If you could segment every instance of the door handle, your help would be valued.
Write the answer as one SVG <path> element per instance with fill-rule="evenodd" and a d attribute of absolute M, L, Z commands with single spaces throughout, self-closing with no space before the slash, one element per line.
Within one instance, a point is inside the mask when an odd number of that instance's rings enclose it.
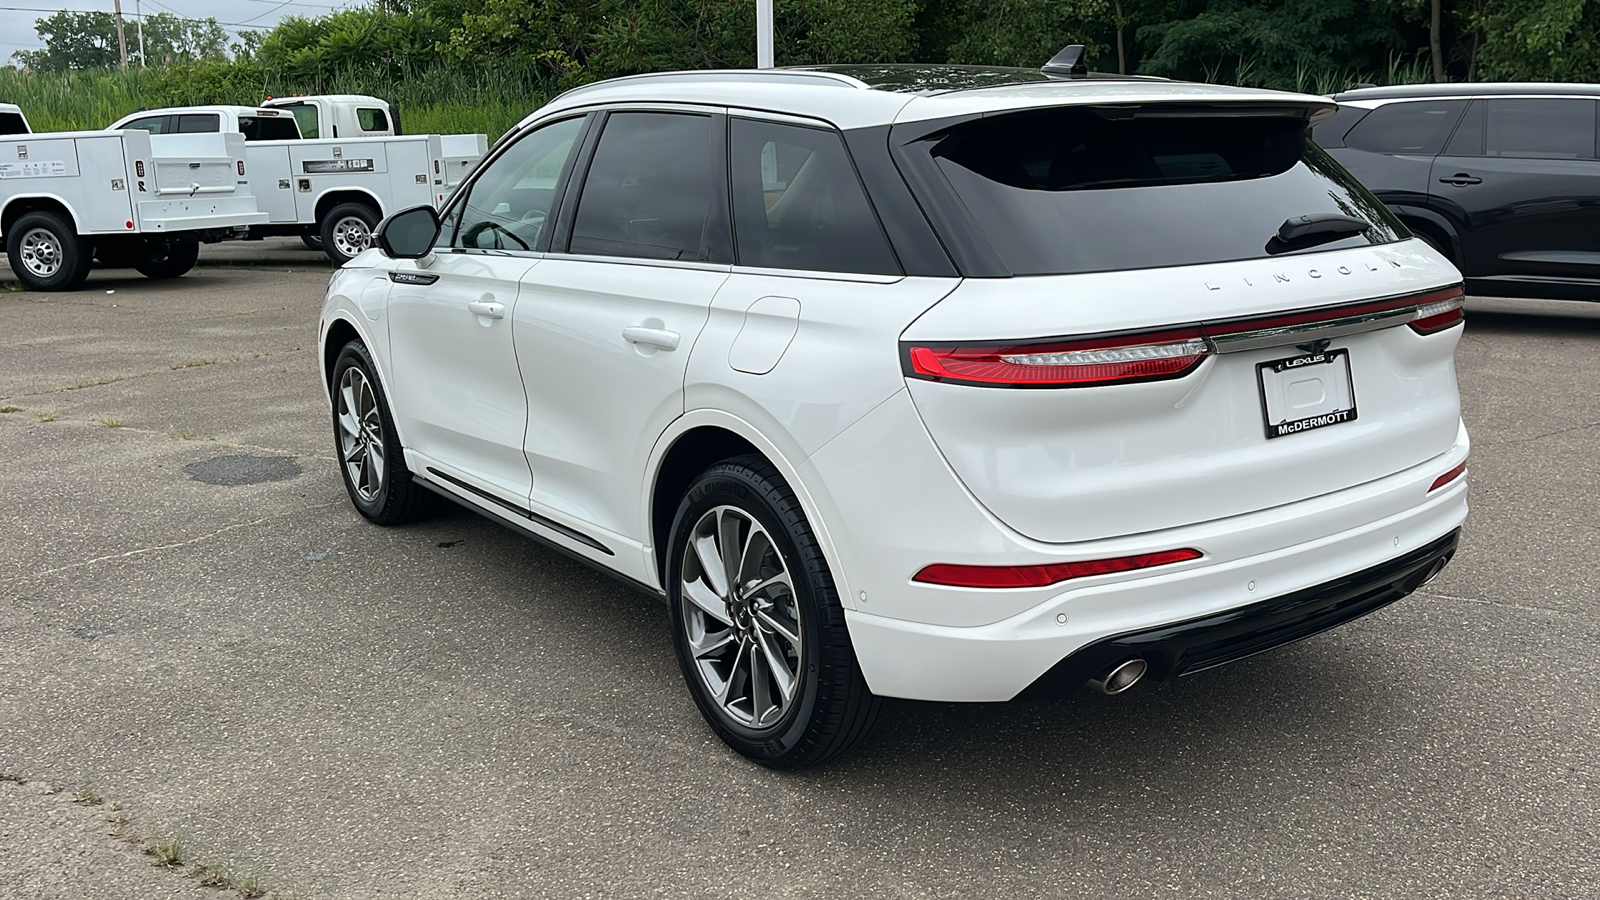
<path fill-rule="evenodd" d="M 468 311 L 480 317 L 495 319 L 504 319 L 506 309 L 504 305 L 496 302 L 480 301 L 472 301 L 467 304 Z"/>
<path fill-rule="evenodd" d="M 1483 180 L 1466 173 L 1455 173 L 1457 174 L 1439 179 L 1440 183 L 1450 184 L 1456 186 L 1460 186 L 1480 184 Z"/>
<path fill-rule="evenodd" d="M 664 350 L 671 351 L 678 348 L 680 341 L 680 335 L 675 332 L 663 329 L 640 326 L 631 326 L 623 329 L 622 335 L 629 343 L 650 345 Z"/>

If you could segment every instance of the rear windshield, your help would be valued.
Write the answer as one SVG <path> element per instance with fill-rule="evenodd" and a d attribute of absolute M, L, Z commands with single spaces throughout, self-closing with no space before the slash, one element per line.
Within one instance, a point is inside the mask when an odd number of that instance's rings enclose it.
<path fill-rule="evenodd" d="M 1391 242 L 1406 234 L 1386 208 L 1305 137 L 1305 120 L 1294 116 L 1135 115 L 1128 109 L 1059 108 L 996 116 L 962 124 L 934 137 L 928 149 L 935 164 L 1010 272 L 1019 275 L 1064 274 L 1200 264 Z M 1356 233 L 1324 234 L 1286 244 L 1276 238 L 1287 219 L 1308 216 L 1346 216 L 1367 226 Z"/>
<path fill-rule="evenodd" d="M 8 112 L 0 112 L 0 135 L 27 134 L 29 130 L 21 114 Z"/>
<path fill-rule="evenodd" d="M 292 115 L 270 117 L 258 116 L 241 116 L 239 120 L 240 131 L 247 142 L 270 140 L 295 140 L 302 137 Z"/>

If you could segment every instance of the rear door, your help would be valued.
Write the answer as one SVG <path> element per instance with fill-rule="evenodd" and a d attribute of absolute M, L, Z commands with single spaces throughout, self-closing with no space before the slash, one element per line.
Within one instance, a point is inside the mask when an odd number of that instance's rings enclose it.
<path fill-rule="evenodd" d="M 1600 278 L 1600 246 L 1594 237 L 1600 233 L 1600 161 L 1596 157 L 1596 100 L 1576 97 L 1492 97 L 1475 100 L 1442 155 L 1433 162 L 1430 191 L 1435 206 L 1451 215 L 1459 224 L 1463 273 L 1472 278 Z"/>
<path fill-rule="evenodd" d="M 1404 101 L 1386 103 L 1370 111 L 1342 136 L 1341 146 L 1328 149 L 1329 153 L 1383 201 L 1395 205 L 1424 205 L 1430 193 L 1430 176 L 1434 156 L 1441 151 L 1469 101 L 1457 99 Z"/>
<path fill-rule="evenodd" d="M 683 384 L 690 351 L 705 324 L 713 296 L 728 278 L 731 260 L 724 145 L 725 119 L 718 109 L 620 110 L 608 113 L 575 200 L 555 234 L 551 255 L 528 275 L 515 318 L 517 350 L 529 411 L 525 453 L 533 472 L 532 500 L 536 508 L 645 544 L 641 478 L 653 443 L 683 410 Z M 645 578 L 643 569 L 627 571 Z"/>
<path fill-rule="evenodd" d="M 1452 356 L 1459 333 L 1459 293 L 1443 292 L 1460 276 L 1418 242 L 1404 241 L 1394 216 L 1304 138 L 1304 122 L 1289 114 L 1211 118 L 1179 107 L 1129 115 L 1127 110 L 1064 109 L 991 116 L 937 129 L 902 146 L 902 160 L 950 247 L 960 248 L 963 270 L 988 269 L 998 277 L 970 277 L 902 334 L 902 359 L 911 396 L 935 443 L 977 499 L 1009 526 L 1040 541 L 1073 542 L 1179 527 L 1301 501 L 1386 477 L 1451 451 L 1461 427 Z"/>

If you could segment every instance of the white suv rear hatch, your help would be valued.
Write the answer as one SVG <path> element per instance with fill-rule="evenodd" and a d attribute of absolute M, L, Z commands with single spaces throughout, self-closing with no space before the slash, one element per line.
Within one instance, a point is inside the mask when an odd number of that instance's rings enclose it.
<path fill-rule="evenodd" d="M 1069 107 L 1000 116 L 944 128 L 908 146 L 902 164 L 925 167 L 913 183 L 947 190 L 940 230 L 966 229 L 959 242 L 991 254 L 1011 277 L 970 278 L 903 333 L 902 358 L 912 398 L 935 443 L 972 494 L 1005 524 L 1038 541 L 1071 542 L 1155 531 L 1280 506 L 1379 479 L 1446 454 L 1458 441 L 1461 417 L 1452 356 L 1460 331 L 1459 273 L 1419 241 L 1405 239 L 1404 228 L 1332 161 L 1303 139 L 1305 119 L 1280 110 L 1253 117 L 1127 106 L 1109 110 Z"/>

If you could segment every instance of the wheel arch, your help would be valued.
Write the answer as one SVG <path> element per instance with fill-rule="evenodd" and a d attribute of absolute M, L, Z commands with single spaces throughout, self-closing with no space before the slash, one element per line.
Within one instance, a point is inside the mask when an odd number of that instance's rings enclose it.
<path fill-rule="evenodd" d="M 1437 240 L 1443 241 L 1453 264 L 1462 259 L 1459 230 L 1454 222 L 1448 217 L 1432 209 L 1406 204 L 1391 204 L 1391 209 L 1413 233 L 1428 233 Z"/>
<path fill-rule="evenodd" d="M 81 235 L 79 218 L 70 203 L 55 195 L 45 194 L 15 196 L 5 204 L 4 210 L 0 210 L 0 236 L 9 235 L 12 226 L 21 217 L 32 212 L 52 212 L 64 215 L 75 232 Z"/>
<path fill-rule="evenodd" d="M 328 189 L 317 197 L 314 207 L 314 219 L 318 226 L 334 207 L 347 202 L 360 203 L 376 209 L 380 222 L 385 215 L 384 206 L 375 194 L 364 188 L 341 187 Z"/>
<path fill-rule="evenodd" d="M 644 505 L 647 533 L 652 548 L 649 561 L 663 591 L 669 590 L 666 578 L 669 531 L 682 494 L 696 475 L 720 460 L 753 453 L 770 463 L 793 491 L 824 556 L 844 607 L 854 609 L 853 597 L 826 524 L 819 514 L 819 507 L 795 462 L 754 425 L 732 414 L 716 410 L 694 410 L 674 422 L 656 443 L 646 467 Z"/>

